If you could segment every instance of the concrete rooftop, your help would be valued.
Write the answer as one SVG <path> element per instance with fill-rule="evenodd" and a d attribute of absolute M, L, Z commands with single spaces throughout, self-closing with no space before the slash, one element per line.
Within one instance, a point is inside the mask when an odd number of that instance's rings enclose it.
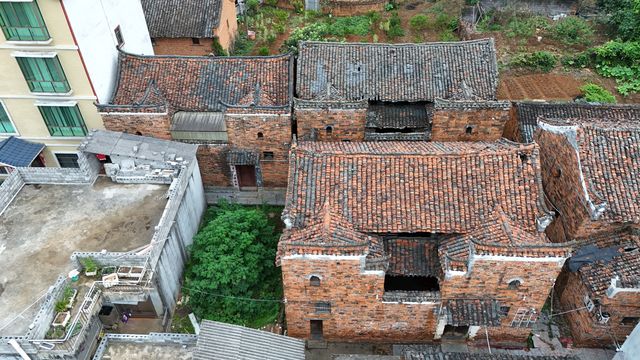
<path fill-rule="evenodd" d="M 149 243 L 167 202 L 165 195 L 169 187 L 165 185 L 130 184 L 116 184 L 105 178 L 99 178 L 93 186 L 83 185 L 26 185 L 0 217 L 0 335 L 23 335 L 31 321 L 31 317 L 38 309 L 33 304 L 54 283 L 58 276 L 71 270 L 70 256 L 75 251 L 100 251 L 104 249 L 117 252 L 133 250 Z M 25 313 L 7 326 L 10 321 L 26 309 Z"/>
<path fill-rule="evenodd" d="M 144 359 L 169 360 L 189 360 L 193 358 L 193 354 L 194 346 L 169 345 L 153 344 L 155 343 L 145 344 L 110 341 L 101 359 L 120 360 L 140 360 Z"/>

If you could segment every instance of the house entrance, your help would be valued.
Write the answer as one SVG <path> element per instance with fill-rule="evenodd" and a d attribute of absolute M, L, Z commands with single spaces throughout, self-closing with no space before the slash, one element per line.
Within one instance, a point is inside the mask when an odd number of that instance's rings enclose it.
<path fill-rule="evenodd" d="M 322 340 L 323 338 L 323 321 L 321 320 L 310 320 L 310 328 L 311 336 L 310 336 L 312 340 Z"/>
<path fill-rule="evenodd" d="M 251 165 L 235 165 L 239 186 L 241 190 L 253 190 L 257 188 L 256 171 L 255 166 Z"/>
<path fill-rule="evenodd" d="M 442 335 L 442 339 L 455 340 L 461 340 L 465 339 L 469 331 L 469 326 L 461 326 L 445 325 L 444 331 Z"/>

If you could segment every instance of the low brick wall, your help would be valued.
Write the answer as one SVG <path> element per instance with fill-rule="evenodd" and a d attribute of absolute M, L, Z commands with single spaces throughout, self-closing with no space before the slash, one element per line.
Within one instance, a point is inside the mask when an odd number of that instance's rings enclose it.
<path fill-rule="evenodd" d="M 20 172 L 13 172 L 0 186 L 0 215 L 2 214 L 19 192 L 25 184 L 25 183 L 19 173 Z"/>
<path fill-rule="evenodd" d="M 39 167 L 17 168 L 17 171 L 26 184 L 90 184 L 94 182 L 98 175 L 100 164 L 96 157 L 92 154 L 82 152 L 78 152 L 78 160 L 79 168 L 51 168 Z"/>

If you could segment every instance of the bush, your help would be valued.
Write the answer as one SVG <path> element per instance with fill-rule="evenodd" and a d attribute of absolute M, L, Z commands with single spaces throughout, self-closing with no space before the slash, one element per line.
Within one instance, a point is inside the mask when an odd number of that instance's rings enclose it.
<path fill-rule="evenodd" d="M 331 25 L 327 27 L 328 30 L 328 34 L 343 37 L 347 35 L 357 35 L 361 36 L 370 35 L 372 28 L 371 30 L 372 19 L 368 16 L 353 16 L 349 17 L 340 17 L 336 18 Z"/>
<path fill-rule="evenodd" d="M 388 37 L 392 38 L 401 37 L 405 35 L 404 29 L 402 27 L 400 18 L 397 12 L 393 12 L 388 22 L 387 28 L 385 29 Z"/>
<path fill-rule="evenodd" d="M 282 291 L 280 270 L 274 263 L 279 235 L 276 231 L 274 221 L 270 220 L 268 208 L 251 207 L 223 204 L 209 211 L 207 217 L 211 219 L 196 235 L 191 250 L 191 260 L 186 269 L 185 276 L 185 292 L 190 296 L 189 304 L 196 316 L 200 318 L 256 327 L 272 321 L 277 315 Z M 277 301 L 254 301 L 246 299 L 275 300 Z"/>
<path fill-rule="evenodd" d="M 247 0 L 245 4 L 246 4 L 246 10 L 248 14 L 252 15 L 257 13 L 260 5 L 260 1 L 258 0 Z"/>
<path fill-rule="evenodd" d="M 617 89 L 623 96 L 633 92 L 640 92 L 640 42 L 629 42 L 611 41 L 607 43 L 592 49 L 595 55 L 596 72 L 601 75 L 607 77 L 614 78 L 618 84 Z"/>
<path fill-rule="evenodd" d="M 543 17 L 536 16 L 530 17 L 525 17 L 521 15 L 517 15 L 510 19 L 507 25 L 506 34 L 509 37 L 527 38 L 535 35 L 537 29 L 544 30 L 549 29 L 549 23 L 547 19 Z"/>
<path fill-rule="evenodd" d="M 228 54 L 226 50 L 224 49 L 220 43 L 218 38 L 216 37 L 213 38 L 212 47 L 212 52 L 213 52 L 215 56 L 228 56 Z"/>
<path fill-rule="evenodd" d="M 560 61 L 561 61 L 562 65 L 568 68 L 584 68 L 588 67 L 591 63 L 591 52 L 583 52 L 575 55 L 566 55 L 562 57 Z"/>
<path fill-rule="evenodd" d="M 411 18 L 409 22 L 410 24 L 411 29 L 415 31 L 423 31 L 427 29 L 429 20 L 427 16 L 423 14 L 417 14 Z"/>
<path fill-rule="evenodd" d="M 302 28 L 298 28 L 293 30 L 290 35 L 288 39 L 284 41 L 283 47 L 283 51 L 297 53 L 297 47 L 299 41 L 319 41 L 324 39 L 330 31 L 326 23 L 318 22 L 314 22 Z"/>
<path fill-rule="evenodd" d="M 392 1 L 386 4 L 385 5 L 385 11 L 389 12 L 395 10 L 393 9 L 397 9 L 397 4 L 394 2 Z"/>
<path fill-rule="evenodd" d="M 269 55 L 269 51 L 268 47 L 264 46 L 262 47 L 260 47 L 258 51 L 258 55 L 263 56 L 267 56 Z"/>
<path fill-rule="evenodd" d="M 640 41 L 640 0 L 599 0 L 598 2 L 600 7 L 608 13 L 607 22 L 611 27 L 615 35 L 624 41 Z"/>
<path fill-rule="evenodd" d="M 272 7 L 276 7 L 278 2 L 278 0 L 264 0 L 264 4 Z"/>
<path fill-rule="evenodd" d="M 446 32 L 442 32 L 439 37 L 439 41 L 448 42 L 457 41 L 460 39 L 454 33 L 449 31 L 444 31 Z"/>
<path fill-rule="evenodd" d="M 254 46 L 254 42 L 248 39 L 246 33 L 241 33 L 236 37 L 233 48 L 231 54 L 235 56 L 245 56 L 251 53 Z"/>
<path fill-rule="evenodd" d="M 595 84 L 590 83 L 580 87 L 580 91 L 584 94 L 584 98 L 587 102 L 606 103 L 616 103 L 616 98 L 612 93 L 605 89 Z"/>
<path fill-rule="evenodd" d="M 449 15 L 445 13 L 442 13 L 437 15 L 434 23 L 434 27 L 437 29 L 444 30 L 449 30 L 453 31 L 457 28 L 458 20 L 455 16 Z"/>
<path fill-rule="evenodd" d="M 527 68 L 535 70 L 540 70 L 544 72 L 548 72 L 552 70 L 555 66 L 557 62 L 557 57 L 549 52 L 543 51 L 539 51 L 529 54 L 519 54 L 513 57 L 510 62 L 510 66 L 518 68 Z"/>
<path fill-rule="evenodd" d="M 589 23 L 582 19 L 575 16 L 570 16 L 556 22 L 551 31 L 551 37 L 560 41 L 566 45 L 588 45 L 592 43 L 593 36 L 594 32 Z"/>

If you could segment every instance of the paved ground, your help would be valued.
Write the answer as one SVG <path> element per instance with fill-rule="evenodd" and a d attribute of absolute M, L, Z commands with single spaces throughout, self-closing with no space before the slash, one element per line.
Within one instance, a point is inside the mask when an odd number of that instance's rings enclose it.
<path fill-rule="evenodd" d="M 156 318 L 137 318 L 133 317 L 125 324 L 120 321 L 117 325 L 117 329 L 108 332 L 118 333 L 123 334 L 147 334 L 151 332 L 159 332 L 157 333 L 166 332 L 162 324 L 163 318 L 154 319 Z"/>
<path fill-rule="evenodd" d="M 52 185 L 26 185 L 0 218 L 0 335 L 18 335 L 23 333 L 30 322 L 30 314 L 25 314 L 24 318 L 5 327 L 7 323 L 35 301 L 51 286 L 59 275 L 67 273 L 70 269 L 69 257 L 75 251 L 129 251 L 149 243 L 166 204 L 165 193 L 169 187 L 158 185 L 126 185 L 112 183 L 108 178 L 101 178 L 92 186 Z M 32 312 L 38 306 L 34 306 L 27 312 Z"/>
<path fill-rule="evenodd" d="M 189 360 L 193 358 L 193 347 L 189 347 L 183 348 L 182 346 L 172 345 L 144 344 L 126 343 L 110 341 L 104 354 L 102 359 L 119 360 L 149 360 L 153 359 L 164 360 Z"/>

